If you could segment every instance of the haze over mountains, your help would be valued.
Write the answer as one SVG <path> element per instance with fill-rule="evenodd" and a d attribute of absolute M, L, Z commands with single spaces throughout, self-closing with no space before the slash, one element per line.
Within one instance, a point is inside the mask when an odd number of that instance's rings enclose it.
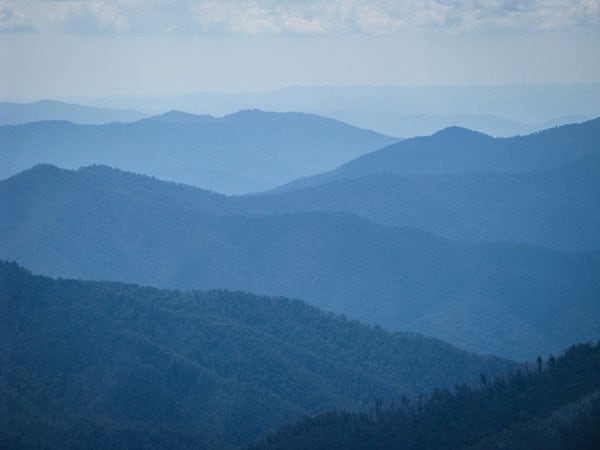
<path fill-rule="evenodd" d="M 144 112 L 156 114 L 173 109 L 177 109 L 198 114 L 226 115 L 242 109 L 256 108 L 271 111 L 298 111 L 322 115 L 393 136 L 411 137 L 430 134 L 450 126 L 461 126 L 495 136 L 509 136 L 528 133 L 567 123 L 580 122 L 597 116 L 600 112 L 600 83 L 575 83 L 569 84 L 549 83 L 541 84 L 438 86 L 330 86 L 312 87 L 294 86 L 267 92 L 213 93 L 203 93 L 166 97 L 133 97 L 94 99 L 87 100 L 94 105 L 115 108 L 135 108 Z"/>
<path fill-rule="evenodd" d="M 89 125 L 53 120 L 0 127 L 0 197 L 0 337 L 6 344 L 0 352 L 0 393 L 6 413 L 0 421 L 0 447 L 63 448 L 149 447 L 164 448 L 235 448 L 255 442 L 283 423 L 331 410 L 343 411 L 307 419 L 259 442 L 258 447 L 345 448 L 355 439 L 368 447 L 397 438 L 400 448 L 438 448 L 451 439 L 456 448 L 525 442 L 564 442 L 531 425 L 576 404 L 578 408 L 598 399 L 590 379 L 597 348 L 579 346 L 568 361 L 549 359 L 547 372 L 517 374 L 490 384 L 486 375 L 504 374 L 518 365 L 500 357 L 521 361 L 557 353 L 575 343 L 599 340 L 600 328 L 600 118 L 510 138 L 497 138 L 454 126 L 423 137 L 401 140 L 316 115 L 245 110 L 220 118 L 174 111 L 132 122 Z M 560 429 L 588 438 L 597 409 L 578 410 Z M 380 399 L 400 399 L 404 413 L 382 412 Z M 462 385 L 453 394 L 441 389 L 480 379 L 482 390 Z M 438 437 L 427 447 L 413 436 L 431 432 Z M 481 403 L 504 406 L 508 413 L 480 407 Z M 466 439 L 451 426 L 473 430 Z M 557 397 L 550 402 L 543 394 L 552 388 Z M 530 416 L 513 415 L 513 409 L 526 410 Z M 411 408 L 402 394 L 419 401 Z M 577 390 L 562 389 L 576 382 Z"/>
<path fill-rule="evenodd" d="M 43 100 L 29 103 L 0 102 L 0 125 L 15 125 L 39 121 L 58 120 L 69 121 L 82 124 L 102 124 L 114 122 L 131 122 L 139 120 L 147 116 L 139 112 L 129 109 L 117 109 L 103 108 L 73 104 L 52 100 Z"/>
<path fill-rule="evenodd" d="M 451 242 L 413 229 L 387 227 L 347 214 L 320 212 L 283 215 L 239 215 L 224 196 L 101 167 L 92 167 L 73 172 L 49 166 L 39 166 L 0 183 L 0 206 L 6 213 L 0 220 L 0 258 L 16 261 L 37 272 L 48 275 L 133 282 L 171 288 L 226 288 L 303 298 L 317 306 L 392 329 L 426 332 L 469 350 L 516 358 L 529 358 L 561 349 L 570 343 L 596 338 L 600 333 L 600 310 L 598 306 L 600 253 L 561 253 L 513 243 L 468 246 Z"/>
<path fill-rule="evenodd" d="M 0 324 L 3 421 L 0 427 L 0 443 L 3 448 L 130 448 L 142 445 L 168 448 L 232 448 L 252 442 L 280 423 L 330 409 L 366 407 L 377 399 L 405 395 L 413 399 L 435 387 L 475 382 L 480 373 L 497 377 L 518 366 L 498 358 L 473 355 L 432 339 L 405 333 L 390 333 L 325 313 L 298 300 L 262 297 L 240 292 L 173 292 L 116 283 L 98 283 L 37 277 L 16 265 L 0 261 Z"/>
<path fill-rule="evenodd" d="M 72 100 L 77 103 L 69 103 L 53 100 L 44 100 L 28 103 L 0 102 L 0 125 L 13 125 L 45 120 L 64 120 L 82 124 L 104 124 L 114 122 L 131 122 L 173 110 L 180 110 L 192 114 L 222 116 L 248 109 L 282 112 L 294 111 L 325 116 L 353 125 L 393 136 L 409 137 L 427 135 L 451 126 L 459 126 L 497 137 L 523 135 L 560 125 L 589 120 L 600 112 L 600 86 L 591 85 L 554 86 L 450 87 L 411 88 L 337 87 L 292 87 L 265 93 L 230 93 L 192 94 L 180 97 L 104 99 L 93 98 Z M 142 112 L 129 109 L 135 104 Z M 539 107 L 544 102 L 544 108 Z"/>
<path fill-rule="evenodd" d="M 600 450 L 600 0 L 335 0 L 0 0 L 0 450 L 169 450 L 176 449 L 229 450 Z"/>
<path fill-rule="evenodd" d="M 468 174 L 486 172 L 513 173 L 523 173 L 557 168 L 576 161 L 583 156 L 600 153 L 598 146 L 600 139 L 600 117 L 580 124 L 564 125 L 528 135 L 509 138 L 493 138 L 484 134 L 458 127 L 451 127 L 440 131 L 430 136 L 408 139 L 354 159 L 329 172 L 290 183 L 285 189 L 308 186 L 342 178 L 349 178 L 376 173 L 387 172 L 399 175 L 417 174 L 424 175 L 451 174 Z"/>
<path fill-rule="evenodd" d="M 460 128 L 449 128 L 428 137 L 409 139 L 355 159 L 330 172 L 292 182 L 267 195 L 241 199 L 238 203 L 248 210 L 256 212 L 341 211 L 359 215 L 383 224 L 415 227 L 450 239 L 467 242 L 515 241 L 564 250 L 586 251 L 600 249 L 600 147 L 600 118 L 580 124 L 565 126 L 522 137 L 498 139 Z"/>
<path fill-rule="evenodd" d="M 271 113 L 254 111 L 243 111 L 220 118 L 192 115 L 176 111 L 131 123 L 115 123 L 103 125 L 82 125 L 60 121 L 48 121 L 0 127 L 0 177 L 8 177 L 39 163 L 52 163 L 68 169 L 92 164 L 105 164 L 162 178 L 194 185 L 224 193 L 236 194 L 266 190 L 299 177 L 331 169 L 348 160 L 399 140 L 319 116 L 295 113 Z"/>

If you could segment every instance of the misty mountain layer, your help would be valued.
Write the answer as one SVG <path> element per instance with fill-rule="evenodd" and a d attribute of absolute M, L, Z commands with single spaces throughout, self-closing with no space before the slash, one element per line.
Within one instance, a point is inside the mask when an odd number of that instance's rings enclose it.
<path fill-rule="evenodd" d="M 220 118 L 209 116 L 197 116 L 176 111 L 130 123 L 115 123 L 103 125 L 81 125 L 69 122 L 49 121 L 0 127 L 0 178 L 11 176 L 36 164 L 48 163 L 67 168 L 75 168 L 92 164 L 104 164 L 169 180 L 186 183 L 219 192 L 236 194 L 270 189 L 296 178 L 332 169 L 345 162 L 367 152 L 375 150 L 399 140 L 319 116 L 296 113 L 268 113 L 254 110 L 243 111 Z"/>
<path fill-rule="evenodd" d="M 376 173 L 388 172 L 398 175 L 414 175 L 469 174 L 486 172 L 513 173 L 515 174 L 556 169 L 576 161 L 583 157 L 600 154 L 600 117 L 580 124 L 572 124 L 549 129 L 525 136 L 519 136 L 508 138 L 493 138 L 487 135 L 459 127 L 451 127 L 440 131 L 430 136 L 408 139 L 362 156 L 346 163 L 332 171 L 295 181 L 279 189 L 290 190 L 324 183 L 333 180 L 358 177 Z"/>
<path fill-rule="evenodd" d="M 521 174 L 481 173 L 450 175 L 398 175 L 387 172 L 367 174 L 354 178 L 344 178 L 297 190 L 231 199 L 228 203 L 240 211 L 271 214 L 315 211 L 348 212 L 387 225 L 414 227 L 453 240 L 471 243 L 481 243 L 498 241 L 527 243 L 555 249 L 573 251 L 600 250 L 600 153 L 595 153 L 563 166 L 549 170 Z"/>
<path fill-rule="evenodd" d="M 279 215 L 239 215 L 224 196 L 102 167 L 92 167 L 73 172 L 49 166 L 40 166 L 0 183 L 0 208 L 7 213 L 0 217 L 0 257 L 17 262 L 46 275 L 133 282 L 171 288 L 226 288 L 302 298 L 317 306 L 392 329 L 417 331 L 439 337 L 463 348 L 515 358 L 527 358 L 558 351 L 571 343 L 596 339 L 600 334 L 599 282 L 600 254 L 596 252 L 576 254 L 553 251 L 515 243 L 457 244 L 414 229 L 384 226 L 349 214 L 320 212 Z"/>
<path fill-rule="evenodd" d="M 115 122 L 134 122 L 147 116 L 131 109 L 124 110 L 94 107 L 67 103 L 51 100 L 43 100 L 30 103 L 22 103 L 0 102 L 0 125 L 17 125 L 31 122 L 56 120 L 67 121 L 82 124 L 105 124 Z"/>
<path fill-rule="evenodd" d="M 201 93 L 167 97 L 139 97 L 100 99 L 94 100 L 98 105 L 122 108 L 134 107 L 142 111 L 160 112 L 175 109 L 201 114 L 225 115 L 242 109 L 255 108 L 272 111 L 297 111 L 314 113 L 393 136 L 411 137 L 430 134 L 440 129 L 455 125 L 476 130 L 495 136 L 509 136 L 528 133 L 566 123 L 579 122 L 598 115 L 600 111 L 600 83 L 543 84 L 510 85 L 418 86 L 294 86 L 268 92 L 222 93 Z"/>

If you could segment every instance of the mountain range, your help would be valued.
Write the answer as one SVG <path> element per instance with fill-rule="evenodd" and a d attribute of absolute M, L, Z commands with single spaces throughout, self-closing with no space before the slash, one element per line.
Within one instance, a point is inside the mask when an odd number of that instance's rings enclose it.
<path fill-rule="evenodd" d="M 32 122 L 57 120 L 64 121 L 68 121 L 81 124 L 105 124 L 115 122 L 133 122 L 146 117 L 146 115 L 130 109 L 114 109 L 80 105 L 53 100 L 43 100 L 29 103 L 0 102 L 0 125 L 17 125 Z"/>
<path fill-rule="evenodd" d="M 576 161 L 583 157 L 600 153 L 600 117 L 580 124 L 564 125 L 528 135 L 509 138 L 494 138 L 478 132 L 458 127 L 451 127 L 426 137 L 411 138 L 364 155 L 343 164 L 334 170 L 292 182 L 279 189 L 290 190 L 315 185 L 342 178 L 353 178 L 369 174 L 385 172 L 401 175 L 451 175 L 495 172 L 500 173 L 523 173 L 555 169 Z"/>
<path fill-rule="evenodd" d="M 141 111 L 157 114 L 172 109 L 177 109 L 198 114 L 226 115 L 242 109 L 255 108 L 271 111 L 298 111 L 317 114 L 393 136 L 411 137 L 431 134 L 440 129 L 455 125 L 472 129 L 498 137 L 530 133 L 557 125 L 583 121 L 596 116 L 600 113 L 600 83 L 575 83 L 569 84 L 538 84 L 434 86 L 292 86 L 268 92 L 212 93 L 202 93 L 165 97 L 142 97 L 90 99 L 91 104 L 116 108 L 136 108 Z"/>
<path fill-rule="evenodd" d="M 369 151 L 376 150 L 399 139 L 390 137 L 315 115 L 296 113 L 271 113 L 248 109 L 221 118 L 191 115 L 177 110 L 131 123 L 114 123 L 102 125 L 83 125 L 62 121 L 47 121 L 0 127 L 0 178 L 10 176 L 39 163 L 55 164 L 67 168 L 75 168 L 92 164 L 104 164 L 188 184 L 223 193 L 238 194 L 266 190 L 300 177 L 328 170 Z"/>
<path fill-rule="evenodd" d="M 476 449 L 501 448 L 596 449 L 600 401 L 598 378 L 600 345 L 579 344 L 555 358 L 566 346 L 600 339 L 600 118 L 509 138 L 498 138 L 454 125 L 430 135 L 401 140 L 316 115 L 245 110 L 219 118 L 174 111 L 125 123 L 86 124 L 49 120 L 0 127 L 0 230 L 0 408 L 0 448 L 241 448 L 329 448 Z M 69 114 L 88 121 L 136 112 L 97 110 L 44 102 L 11 109 L 14 117 Z M 461 102 L 474 101 L 478 120 L 487 117 L 476 92 L 468 89 L 469 99 L 456 100 L 451 115 L 462 115 Z M 380 112 L 407 93 L 382 88 L 375 110 Z M 579 86 L 557 91 L 586 94 L 594 104 L 595 86 Z M 548 113 L 564 107 L 566 98 L 547 100 Z M 511 104 L 518 88 L 494 96 Z M 272 97 L 304 92 L 310 105 L 313 90 L 291 90 Z M 404 106 L 397 104 L 387 118 L 394 121 Z M 350 100 L 366 91 L 347 88 Z M 523 115 L 531 114 L 523 97 Z"/>
<path fill-rule="evenodd" d="M 241 292 L 213 291 L 168 291 L 111 282 L 90 282 L 35 276 L 13 263 L 0 261 L 0 401 L 0 445 L 4 448 L 233 448 L 248 444 L 284 422 L 333 409 L 362 409 L 379 398 L 403 396 L 415 399 L 437 386 L 444 387 L 476 382 L 481 373 L 489 377 L 501 375 L 518 366 L 510 361 L 473 355 L 436 340 L 406 333 L 390 333 L 320 311 L 299 300 L 263 297 Z"/>
<path fill-rule="evenodd" d="M 0 182 L 0 208 L 7 213 L 0 217 L 0 258 L 14 260 L 39 273 L 54 276 L 133 282 L 167 288 L 224 288 L 301 298 L 319 307 L 391 329 L 416 331 L 440 338 L 468 350 L 514 358 L 529 358 L 559 350 L 574 342 L 596 339 L 600 334 L 600 310 L 598 306 L 600 262 L 599 252 L 566 253 L 513 243 L 462 244 L 413 229 L 386 226 L 345 213 L 315 212 L 284 214 L 242 214 L 228 203 L 229 198 L 202 190 L 97 166 L 69 172 L 45 164 Z"/>
<path fill-rule="evenodd" d="M 519 242 L 567 251 L 587 251 L 600 249 L 600 153 L 585 156 L 575 162 L 553 169 L 522 174 L 482 173 L 451 175 L 398 175 L 385 172 L 338 179 L 321 184 L 291 191 L 285 191 L 228 200 L 240 210 L 256 213 L 286 213 L 316 211 L 347 212 L 387 225 L 414 227 L 453 240 L 470 243 L 498 242 Z"/>
<path fill-rule="evenodd" d="M 529 136 L 505 139 L 496 139 L 472 131 L 456 128 L 447 129 L 428 137 L 410 139 L 357 158 L 330 172 L 292 182 L 264 195 L 250 196 L 230 201 L 243 211 L 258 213 L 287 213 L 307 211 L 349 212 L 386 225 L 414 227 L 446 238 L 463 242 L 477 243 L 501 241 L 525 243 L 568 251 L 587 251 L 600 249 L 600 147 L 600 118 L 583 123 L 551 129 Z"/>

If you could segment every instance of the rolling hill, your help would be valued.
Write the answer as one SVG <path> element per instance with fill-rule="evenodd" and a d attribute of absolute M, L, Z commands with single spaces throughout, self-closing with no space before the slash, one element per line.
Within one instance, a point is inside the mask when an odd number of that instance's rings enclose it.
<path fill-rule="evenodd" d="M 349 214 L 320 212 L 277 215 L 240 215 L 221 195 L 103 167 L 68 171 L 49 166 L 39 166 L 0 183 L 0 249 L 0 258 L 16 261 L 37 272 L 47 275 L 141 283 L 166 288 L 221 288 L 250 290 L 259 293 L 303 298 L 316 306 L 391 329 L 425 332 L 470 350 L 516 358 L 527 358 L 558 351 L 571 343 L 596 339 L 600 334 L 599 282 L 600 254 L 596 252 L 576 254 L 553 251 L 515 243 L 459 244 L 413 229 L 384 226 Z"/>
<path fill-rule="evenodd" d="M 514 363 L 496 358 L 473 355 L 436 340 L 405 333 L 390 333 L 325 313 L 298 300 L 262 297 L 247 293 L 220 291 L 168 291 L 111 282 L 88 282 L 35 276 L 13 263 L 0 262 L 0 396 L 1 400 L 0 445 L 4 448 L 231 448 L 249 443 L 281 423 L 331 409 L 355 409 L 364 407 L 379 398 L 405 394 L 412 398 L 434 387 L 475 382 L 480 373 L 497 376 L 515 367 Z"/>
<path fill-rule="evenodd" d="M 270 113 L 253 110 L 243 111 L 220 118 L 197 116 L 176 111 L 130 123 L 115 123 L 103 125 L 82 125 L 61 121 L 48 121 L 0 127 L 0 178 L 10 176 L 39 163 L 48 163 L 67 168 L 76 168 L 93 164 L 105 164 L 173 181 L 181 182 L 224 193 L 244 193 L 269 189 L 299 177 L 332 169 L 353 158 L 397 141 L 396 139 L 319 116 L 296 113 Z"/>

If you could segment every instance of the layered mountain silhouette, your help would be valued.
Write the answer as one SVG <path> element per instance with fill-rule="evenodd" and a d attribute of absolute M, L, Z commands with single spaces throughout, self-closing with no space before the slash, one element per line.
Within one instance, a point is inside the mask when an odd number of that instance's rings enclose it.
<path fill-rule="evenodd" d="M 279 189 L 289 190 L 312 186 L 339 179 L 359 177 L 376 173 L 386 172 L 398 175 L 415 175 L 464 174 L 497 172 L 502 173 L 523 173 L 555 169 L 576 161 L 584 156 L 600 153 L 600 117 L 580 124 L 572 124 L 549 129 L 533 134 L 508 138 L 493 138 L 487 135 L 459 127 L 449 127 L 430 136 L 408 139 L 362 156 L 346 163 L 332 171 L 292 182 Z"/>
<path fill-rule="evenodd" d="M 0 257 L 15 261 L 45 275 L 132 282 L 170 288 L 226 288 L 302 298 L 321 308 L 391 329 L 425 332 L 471 350 L 516 358 L 528 358 L 557 351 L 573 343 L 597 338 L 600 334 L 599 281 L 600 253 L 565 253 L 512 243 L 492 243 L 473 245 L 454 243 L 414 229 L 384 226 L 346 213 L 313 212 L 276 215 L 241 213 L 238 199 L 103 167 L 92 167 L 69 172 L 45 164 L 0 182 L 0 207 L 5 213 L 0 218 Z"/>
<path fill-rule="evenodd" d="M 0 125 L 17 125 L 31 122 L 55 120 L 60 120 L 83 124 L 105 124 L 115 122 L 134 122 L 147 116 L 137 111 L 95 107 L 68 103 L 52 100 L 43 100 L 29 103 L 0 102 Z"/>
<path fill-rule="evenodd" d="M 214 93 L 200 93 L 167 97 L 145 97 L 113 98 L 96 101 L 101 105 L 122 108 L 134 107 L 140 110 L 160 112 L 172 109 L 178 109 L 194 113 L 224 115 L 241 109 L 255 108 L 272 111 L 300 111 L 314 113 L 393 136 L 410 137 L 429 134 L 446 127 L 456 125 L 480 131 L 495 136 L 510 136 L 529 133 L 557 125 L 582 121 L 597 116 L 600 110 L 600 83 L 551 84 L 478 86 L 407 86 L 403 87 L 385 86 L 324 86 L 316 87 L 292 86 L 268 92 Z"/>
<path fill-rule="evenodd" d="M 512 120 L 495 114 L 417 113 L 410 114 L 391 111 L 371 111 L 363 109 L 351 109 L 344 111 L 314 111 L 332 118 L 387 134 L 411 137 L 429 135 L 448 127 L 457 126 L 474 130 L 496 137 L 508 137 L 528 134 L 549 128 L 589 120 L 595 116 L 578 114 L 558 116 L 549 120 L 531 122 Z"/>
<path fill-rule="evenodd" d="M 529 136 L 506 139 L 495 139 L 477 132 L 456 128 L 448 129 L 429 137 L 410 139 L 363 156 L 327 173 L 298 180 L 266 195 L 240 199 L 239 203 L 250 211 L 272 213 L 287 213 L 303 211 L 339 211 L 352 213 L 387 225 L 415 227 L 454 240 L 473 243 L 504 241 L 520 242 L 562 250 L 587 251 L 600 249 L 600 148 L 600 118 L 586 123 L 551 129 Z"/>
<path fill-rule="evenodd" d="M 68 169 L 93 164 L 105 164 L 224 193 L 237 194 L 270 189 L 294 179 L 332 169 L 344 162 L 397 141 L 396 139 L 319 116 L 299 113 L 270 113 L 254 110 L 246 110 L 220 118 L 197 116 L 176 111 L 130 123 L 115 123 L 103 125 L 83 125 L 59 121 L 48 121 L 0 127 L 0 178 L 10 176 L 39 163 L 52 163 Z"/>
<path fill-rule="evenodd" d="M 263 297 L 241 292 L 213 291 L 168 291 L 111 282 L 88 282 L 35 276 L 13 263 L 0 262 L 0 311 L 2 424 L 0 430 L 0 443 L 3 448 L 231 448 L 247 444 L 284 422 L 333 409 L 361 410 L 379 398 L 406 396 L 412 399 L 436 386 L 445 387 L 475 382 L 480 375 L 498 376 L 517 366 L 500 358 L 475 356 L 439 341 L 406 333 L 390 333 L 325 313 L 298 300 Z"/>
<path fill-rule="evenodd" d="M 501 173 L 481 173 L 450 175 L 398 175 L 387 172 L 367 174 L 354 178 L 344 178 L 302 189 L 236 199 L 240 209 L 257 213 L 288 213 L 308 211 L 348 212 L 387 225 L 414 227 L 453 240 L 472 243 L 503 241 L 521 242 L 556 249 L 574 251 L 600 250 L 600 152 L 586 155 L 575 161 L 550 170 L 519 174 Z"/>

